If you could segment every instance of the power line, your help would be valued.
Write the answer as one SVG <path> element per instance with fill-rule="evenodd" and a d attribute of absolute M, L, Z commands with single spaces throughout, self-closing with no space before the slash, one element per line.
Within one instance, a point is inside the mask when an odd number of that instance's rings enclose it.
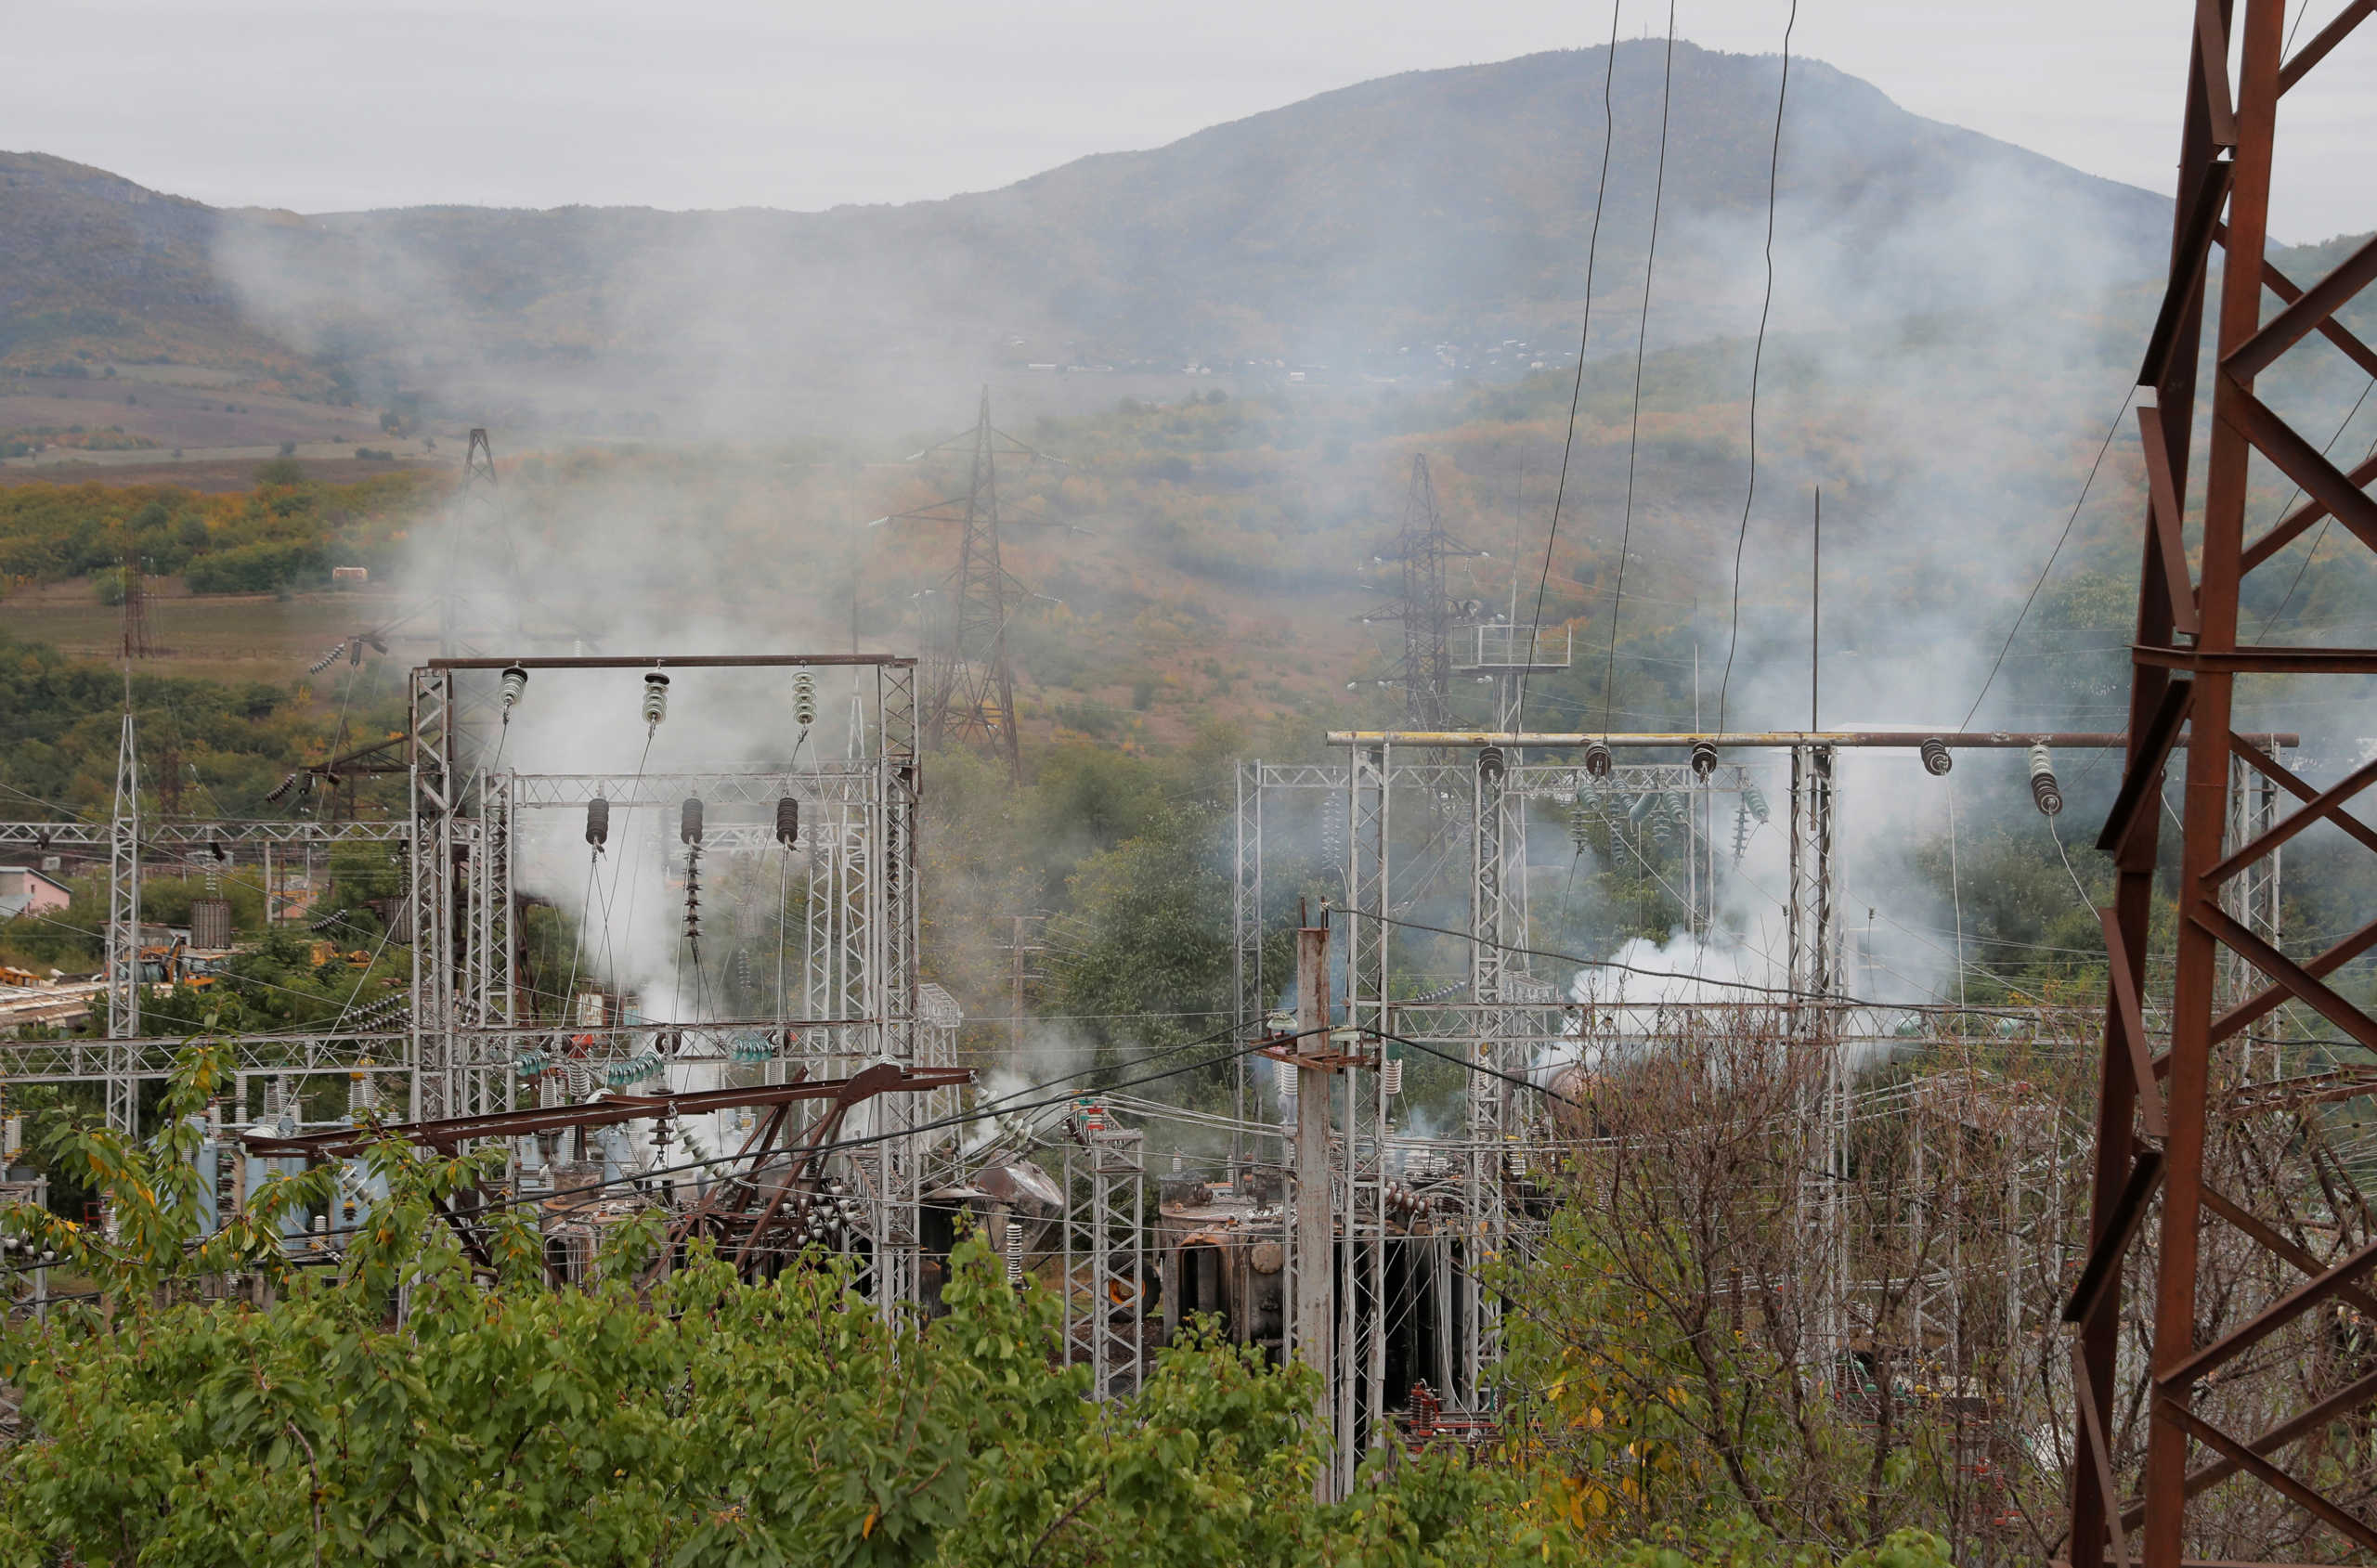
<path fill-rule="evenodd" d="M 1630 420 L 1624 510 L 1604 686 L 1604 732 L 1609 727 L 1609 706 L 1614 696 L 1614 667 L 1623 601 L 1623 589 L 1630 533 L 1638 451 L 1642 382 L 1647 338 L 1647 321 L 1655 276 L 1656 242 L 1663 202 L 1664 168 L 1670 110 L 1675 6 L 1670 0 L 1663 80 L 1662 108 L 1655 183 L 1655 199 L 1646 255 L 1644 283 L 1639 318 Z"/>
<path fill-rule="evenodd" d="M 1791 34 L 1796 24 L 1797 0 L 1792 0 L 1783 43 L 1781 74 L 1770 155 L 1769 200 L 1764 248 L 1765 285 L 1753 356 L 1748 408 L 1748 477 L 1734 562 L 1728 655 L 1721 686 L 1718 731 L 1724 732 L 1731 674 L 1737 650 L 1742 564 L 1758 474 L 1758 408 L 1762 353 L 1773 293 L 1773 252 L 1779 175 L 1779 147 L 1787 96 Z"/>
<path fill-rule="evenodd" d="M 1591 318 L 1592 285 L 1613 139 L 1614 113 L 1612 95 L 1621 0 L 1613 0 L 1610 41 L 1605 60 L 1604 148 L 1589 243 L 1578 351 L 1558 479 L 1537 599 L 1530 626 L 1539 631 L 1572 456 Z M 1513 718 L 1522 727 L 1530 668 L 1521 668 Z"/>
<path fill-rule="evenodd" d="M 2133 385 L 2125 390 L 2124 398 L 2097 451 L 2075 502 L 2053 550 L 2040 571 L 2001 647 L 1990 671 L 1959 728 L 1968 729 L 2002 666 L 2016 636 L 2072 531 L 2094 480 L 2137 389 Z"/>

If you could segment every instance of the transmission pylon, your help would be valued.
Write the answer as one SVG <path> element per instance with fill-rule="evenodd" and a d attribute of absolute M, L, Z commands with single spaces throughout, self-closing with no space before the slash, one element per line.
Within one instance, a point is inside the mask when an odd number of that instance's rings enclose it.
<path fill-rule="evenodd" d="M 967 493 L 876 521 L 954 522 L 960 529 L 958 561 L 948 584 L 948 612 L 937 618 L 929 655 L 922 727 L 928 743 L 936 746 L 950 739 L 980 746 L 1007 762 L 1011 777 L 1020 775 L 1020 749 L 1007 630 L 1013 611 L 1032 593 L 1002 565 L 996 466 L 1001 457 L 1055 460 L 996 429 L 992 423 L 989 388 L 981 388 L 977 424 L 969 431 L 915 455 L 915 461 L 962 449 L 969 456 Z"/>
<path fill-rule="evenodd" d="M 159 655 L 165 651 L 155 645 L 150 628 L 143 567 L 136 547 L 127 547 L 123 571 L 121 656 L 125 659 L 144 659 Z"/>
<path fill-rule="evenodd" d="M 112 1042 L 136 1040 L 140 1031 L 140 1004 L 143 983 L 140 961 L 140 884 L 138 778 L 135 723 L 128 667 L 124 675 L 124 698 L 110 835 L 110 897 L 106 947 L 109 1039 Z M 128 1134 L 136 1131 L 136 1081 L 133 1078 L 129 1047 L 111 1047 L 106 1094 L 106 1118 L 110 1128 Z"/>
<path fill-rule="evenodd" d="M 1451 687 L 1454 628 L 1465 618 L 1475 618 L 1483 605 L 1453 599 L 1448 583 L 1447 562 L 1486 554 L 1462 543 L 1446 529 L 1436 502 L 1426 456 L 1414 453 L 1400 531 L 1374 560 L 1400 564 L 1399 590 L 1394 606 L 1364 616 L 1366 622 L 1399 621 L 1405 637 L 1402 654 L 1387 680 L 1404 690 L 1407 727 L 1420 731 L 1443 731 L 1453 727 Z"/>
<path fill-rule="evenodd" d="M 2078 1408 L 2069 1562 L 2178 1568 L 2184 1560 L 2278 1549 L 2293 1561 L 2341 1561 L 2377 1550 L 2377 1530 L 2344 1445 L 2365 1445 L 2377 1388 L 2367 1340 L 2377 1311 L 2367 1283 L 2377 1263 L 2365 1173 L 2350 1174 L 2335 1146 L 2346 1105 L 2377 1091 L 2377 1073 L 2333 1054 L 2335 1035 L 2377 1049 L 2377 1015 L 2329 978 L 2370 947 L 2369 908 L 2323 923 L 2353 933 L 2318 952 L 2285 952 L 2231 907 L 2239 887 L 2301 830 L 2331 826 L 2369 851 L 2377 838 L 2351 810 L 2377 781 L 2377 766 L 2361 765 L 2322 789 L 2232 730 L 2236 677 L 2254 675 L 2253 699 L 2283 704 L 2310 679 L 2350 680 L 2377 668 L 2377 649 L 2240 639 L 2241 584 L 2328 517 L 2363 544 L 2377 545 L 2376 460 L 2345 473 L 2255 392 L 2255 379 L 2316 333 L 2374 375 L 2377 355 L 2337 315 L 2377 277 L 2377 239 L 2361 245 L 2323 279 L 2301 286 L 2277 270 L 2267 241 L 2280 99 L 2373 10 L 2355 0 L 2289 58 L 2286 0 L 2189 7 L 2190 59 L 2169 283 L 2141 371 L 2138 416 L 2148 484 L 2125 774 L 2099 843 L 2120 872 L 2114 905 L 2101 912 L 2110 972 L 2087 1258 L 2066 1307 Z M 2182 739 L 2187 747 L 2168 1049 L 2150 1035 L 2145 995 L 2166 767 Z M 2210 253 L 2224 244 L 2202 498 L 2200 577 L 2190 564 L 2185 531 Z M 2257 459 L 2294 482 L 2304 501 L 2248 540 L 2246 512 Z M 2267 829 L 2231 833 L 2236 797 L 2253 773 L 2273 782 L 2300 806 Z M 2132 1241 L 2154 1229 L 2150 1311 L 2125 1309 L 2121 1300 Z M 2242 1001 L 2220 996 L 2222 961 L 2233 953 L 2259 981 Z M 2267 1488 L 2251 1501 L 2205 1496 L 2222 1484 Z M 2146 1430 L 2142 1467 L 2129 1443 L 2133 1412 Z M 2247 1518 L 2264 1518 L 2251 1547 L 2235 1534 Z M 2232 83 L 2230 20 L 2243 34 Z"/>

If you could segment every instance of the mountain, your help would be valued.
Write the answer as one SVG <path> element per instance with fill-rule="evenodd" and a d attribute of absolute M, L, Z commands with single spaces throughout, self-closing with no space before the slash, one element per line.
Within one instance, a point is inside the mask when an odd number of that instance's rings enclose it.
<path fill-rule="evenodd" d="M 197 201 L 156 193 L 110 173 L 44 155 L 0 152 L 0 366 L 21 370 L 58 367 L 71 372 L 94 361 L 176 362 L 271 376 L 297 371 L 297 357 L 286 344 L 249 319 L 239 295 L 214 264 L 226 215 Z"/>
<path fill-rule="evenodd" d="M 1574 340 L 1591 256 L 1597 346 L 1627 347 L 1640 309 L 1656 189 L 1658 226 L 1651 332 L 1663 343 L 1747 330 L 1756 319 L 1779 59 L 1675 46 L 1671 64 L 1657 41 L 1578 50 L 1377 80 L 1201 132 L 1162 149 L 1089 157 L 996 190 L 942 201 L 822 212 L 426 208 L 319 215 L 213 210 L 54 159 L 15 154 L 0 163 L 0 364 L 24 369 L 71 353 L 185 358 L 260 372 L 294 370 L 296 356 L 345 375 L 375 402 L 410 386 L 442 399 L 586 423 L 631 404 L 669 425 L 700 425 L 822 383 L 916 386 L 1000 365 L 1263 368 L 1333 376 L 1495 373 L 1558 360 Z M 2072 300 L 2154 275 L 2168 230 L 2167 200 L 1903 110 L 1870 84 L 1805 59 L 1791 65 L 1775 229 L 1778 321 L 1803 331 L 1920 314 Z M 1605 71 L 1613 135 L 1596 242 Z"/>

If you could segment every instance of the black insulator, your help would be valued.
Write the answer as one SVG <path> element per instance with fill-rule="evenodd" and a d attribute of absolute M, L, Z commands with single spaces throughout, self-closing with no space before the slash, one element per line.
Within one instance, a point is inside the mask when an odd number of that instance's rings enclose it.
<path fill-rule="evenodd" d="M 598 796 L 588 801 L 585 833 L 585 841 L 600 850 L 606 843 L 609 830 L 610 803 L 605 797 Z"/>
<path fill-rule="evenodd" d="M 1594 779 L 1605 779 L 1611 774 L 1612 758 L 1610 749 L 1604 742 L 1596 741 L 1588 745 L 1584 753 L 1584 766 L 1588 774 Z"/>
<path fill-rule="evenodd" d="M 681 842 L 689 845 L 699 845 L 703 836 L 703 803 L 699 797 L 688 797 L 682 804 L 681 811 Z"/>
<path fill-rule="evenodd" d="M 775 806 L 775 836 L 780 844 L 788 849 L 793 847 L 799 835 L 799 816 L 798 801 L 793 797 L 781 797 Z"/>
<path fill-rule="evenodd" d="M 1705 781 L 1711 777 L 1718 764 L 1718 751 L 1712 743 L 1702 741 L 1694 743 L 1690 752 L 1690 766 L 1695 778 Z"/>
<path fill-rule="evenodd" d="M 2031 788 L 2037 809 L 2049 817 L 2059 815 L 2064 805 L 2059 784 L 2053 769 L 2048 749 L 2044 744 L 2031 745 L 2029 756 Z"/>
<path fill-rule="evenodd" d="M 1954 764 L 1953 755 L 1943 741 L 1936 737 L 1924 739 L 1920 744 L 1919 751 L 1924 769 L 1932 776 L 1944 776 L 1950 772 Z"/>
<path fill-rule="evenodd" d="M 1506 770 L 1505 755 L 1500 746 L 1487 746 L 1478 751 L 1477 767 L 1481 779 L 1490 782 L 1498 782 L 1504 776 Z"/>

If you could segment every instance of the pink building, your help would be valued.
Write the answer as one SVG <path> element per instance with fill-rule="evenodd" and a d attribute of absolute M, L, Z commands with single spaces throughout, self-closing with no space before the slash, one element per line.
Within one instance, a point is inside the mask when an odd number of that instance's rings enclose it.
<path fill-rule="evenodd" d="M 26 914 L 44 914 L 64 910 L 71 900 L 69 888 L 31 867 L 0 866 L 0 920 Z"/>

